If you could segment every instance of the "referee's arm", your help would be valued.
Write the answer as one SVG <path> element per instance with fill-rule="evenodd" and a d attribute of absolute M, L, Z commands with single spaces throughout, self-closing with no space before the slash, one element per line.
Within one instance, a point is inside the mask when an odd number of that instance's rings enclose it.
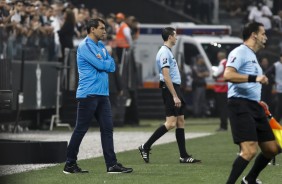
<path fill-rule="evenodd" d="M 262 84 L 268 84 L 268 79 L 265 75 L 261 75 L 257 76 L 251 75 L 239 74 L 235 68 L 231 67 L 226 67 L 224 74 L 224 78 L 225 80 L 226 81 L 234 83 L 252 82 L 260 82 Z"/>

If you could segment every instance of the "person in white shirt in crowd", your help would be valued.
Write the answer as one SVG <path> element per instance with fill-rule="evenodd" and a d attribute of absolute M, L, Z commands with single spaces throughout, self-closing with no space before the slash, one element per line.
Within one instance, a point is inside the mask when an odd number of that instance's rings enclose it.
<path fill-rule="evenodd" d="M 248 18 L 249 21 L 254 22 L 252 21 L 258 22 L 263 24 L 266 31 L 267 32 L 272 29 L 271 19 L 272 15 L 273 15 L 269 7 L 265 5 L 261 2 L 257 3 L 257 6 L 253 7 L 250 11 Z"/>
<path fill-rule="evenodd" d="M 273 18 L 273 24 L 274 22 L 273 30 L 277 32 L 278 34 L 282 36 L 282 10 L 281 10 L 276 14 L 278 15 L 274 15 Z M 282 53 L 282 39 L 280 39 L 279 45 L 280 49 L 280 53 Z"/>
<path fill-rule="evenodd" d="M 55 45 L 55 52 L 56 58 L 58 58 L 62 56 L 60 45 L 59 35 L 58 32 L 60 29 L 63 21 L 63 17 L 62 10 L 63 8 L 61 4 L 53 4 L 52 7 L 54 11 L 53 12 L 53 16 L 51 18 L 51 25 L 53 28 L 54 37 Z"/>

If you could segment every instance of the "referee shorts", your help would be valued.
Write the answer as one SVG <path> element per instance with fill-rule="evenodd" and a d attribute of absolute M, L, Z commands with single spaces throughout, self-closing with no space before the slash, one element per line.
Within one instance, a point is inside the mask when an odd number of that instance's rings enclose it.
<path fill-rule="evenodd" d="M 228 99 L 228 106 L 230 122 L 231 129 L 234 143 L 238 144 L 242 142 L 248 141 L 263 142 L 275 140 L 273 133 L 263 109 L 258 102 L 242 98 L 232 98 L 234 97 Z"/>
<path fill-rule="evenodd" d="M 175 116 L 175 117 L 179 116 L 184 115 L 185 109 L 185 102 L 183 96 L 181 92 L 180 85 L 176 84 L 173 83 L 173 85 L 178 97 L 181 101 L 181 107 L 176 107 L 174 102 L 173 97 L 169 90 L 166 86 L 164 82 L 160 82 L 160 87 L 162 90 L 162 96 L 165 107 L 165 113 L 166 117 Z"/>

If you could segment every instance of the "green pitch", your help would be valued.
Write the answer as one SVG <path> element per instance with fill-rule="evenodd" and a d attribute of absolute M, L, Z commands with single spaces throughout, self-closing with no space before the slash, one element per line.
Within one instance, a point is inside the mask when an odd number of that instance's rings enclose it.
<path fill-rule="evenodd" d="M 192 154 L 196 158 L 201 159 L 203 163 L 199 164 L 179 164 L 179 159 L 178 150 L 176 142 L 153 147 L 149 165 L 144 163 L 139 154 L 137 149 L 117 154 L 119 161 L 125 165 L 134 168 L 134 172 L 130 174 L 107 174 L 103 157 L 79 161 L 79 166 L 90 171 L 89 174 L 66 175 L 62 173 L 63 164 L 40 170 L 0 177 L 0 184 L 91 184 L 143 184 L 221 184 L 225 183 L 229 173 L 233 161 L 237 155 L 238 149 L 232 142 L 230 131 L 226 132 L 215 133 L 214 131 L 218 126 L 218 119 L 187 119 L 187 132 L 211 132 L 216 134 L 209 136 L 186 141 L 188 152 Z M 278 155 L 277 160 L 278 166 L 268 166 L 262 173 L 259 178 L 266 184 L 281 183 L 282 173 L 282 155 Z M 136 128 L 130 127 L 116 128 L 116 131 L 122 130 L 135 131 L 153 131 L 155 127 L 159 126 L 161 121 L 142 121 L 141 126 Z M 244 176 L 252 164 L 252 163 L 248 167 L 243 174 Z M 237 183 L 240 183 L 238 179 Z"/>

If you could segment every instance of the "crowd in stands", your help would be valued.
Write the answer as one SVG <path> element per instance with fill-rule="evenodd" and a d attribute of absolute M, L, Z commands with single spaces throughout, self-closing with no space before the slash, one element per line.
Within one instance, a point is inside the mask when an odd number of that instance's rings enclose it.
<path fill-rule="evenodd" d="M 114 47 L 114 43 L 116 31 L 119 27 L 116 21 L 116 15 L 113 13 L 105 16 L 95 8 L 90 9 L 83 4 L 76 7 L 71 2 L 56 0 L 6 0 L 0 0 L 0 57 L 10 57 L 14 59 L 19 59 L 21 55 L 21 49 L 25 47 L 27 60 L 32 60 L 37 59 L 51 61 L 61 61 L 64 56 L 64 48 L 73 48 L 79 43 L 78 41 L 84 38 L 87 34 L 85 25 L 89 19 L 99 17 L 107 21 L 107 29 L 108 35 L 106 43 L 110 44 Z M 136 40 L 136 31 L 138 23 L 135 17 L 131 16 L 124 16 L 122 21 L 126 22 L 131 30 L 135 30 L 131 37 Z"/>
<path fill-rule="evenodd" d="M 282 1 L 272 0 L 255 0 L 257 1 L 249 0 L 237 0 L 235 1 L 227 1 L 226 6 L 226 11 L 232 16 L 242 16 L 243 18 L 242 23 L 245 24 L 245 23 L 254 21 L 262 23 L 265 27 L 268 36 L 272 35 L 271 34 L 271 31 L 274 31 L 282 36 Z M 280 43 L 280 49 L 282 53 L 282 40 Z"/>

